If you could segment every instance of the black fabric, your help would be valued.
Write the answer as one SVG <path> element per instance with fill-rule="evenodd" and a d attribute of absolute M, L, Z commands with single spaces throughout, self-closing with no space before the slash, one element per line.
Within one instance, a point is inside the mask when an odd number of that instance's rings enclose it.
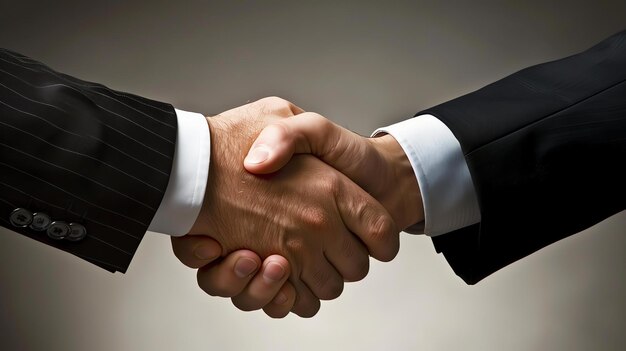
<path fill-rule="evenodd" d="M 171 105 L 112 90 L 102 85 L 84 81 L 59 73 L 32 59 L 8 50 L 0 49 L 0 225 L 16 232 L 73 254 L 108 270 L 125 272 L 161 201 L 168 183 L 175 147 L 177 122 L 175 112 Z M 50 239 L 43 233 L 24 228 L 14 228 L 8 221 L 11 211 L 18 207 L 48 213 L 53 219 L 81 223 L 88 229 L 88 236 L 80 242 L 57 241 Z"/>
<path fill-rule="evenodd" d="M 509 264 L 563 238 L 581 231 L 626 208 L 626 63 L 626 30 L 611 37 L 585 52 L 564 59 L 527 68 L 475 92 L 419 113 L 434 115 L 447 125 L 460 142 L 477 193 L 482 223 L 433 238 L 437 251 L 443 253 L 456 273 L 468 283 L 473 284 Z"/>

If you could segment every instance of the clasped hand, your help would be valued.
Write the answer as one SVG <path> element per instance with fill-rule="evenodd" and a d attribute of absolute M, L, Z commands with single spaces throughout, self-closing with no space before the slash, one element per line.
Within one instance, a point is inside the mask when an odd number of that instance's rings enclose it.
<path fill-rule="evenodd" d="M 234 305 L 243 310 L 263 309 L 270 317 L 283 317 L 291 311 L 302 317 L 310 317 L 318 312 L 321 300 L 334 299 L 340 295 L 345 281 L 356 281 L 366 277 L 369 267 L 369 255 L 384 262 L 393 259 L 399 250 L 399 231 L 419 221 L 423 215 L 418 187 L 410 164 L 403 151 L 391 136 L 365 138 L 339 127 L 318 114 L 307 112 L 281 98 L 266 98 L 207 118 L 211 135 L 211 156 L 208 180 L 202 209 L 188 236 L 172 239 L 174 253 L 187 266 L 198 269 L 198 285 L 210 295 L 231 297 Z"/>

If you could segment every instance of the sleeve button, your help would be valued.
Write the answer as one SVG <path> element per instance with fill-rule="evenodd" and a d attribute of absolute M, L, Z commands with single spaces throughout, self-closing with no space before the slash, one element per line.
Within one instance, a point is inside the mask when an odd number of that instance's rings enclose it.
<path fill-rule="evenodd" d="M 33 214 L 29 210 L 22 208 L 17 208 L 11 212 L 9 219 L 11 224 L 15 227 L 25 227 L 31 224 L 33 218 Z"/>
<path fill-rule="evenodd" d="M 70 223 L 69 225 L 70 229 L 70 233 L 67 235 L 66 240 L 76 242 L 76 241 L 80 241 L 86 237 L 87 233 L 86 227 L 81 224 L 77 223 Z"/>
<path fill-rule="evenodd" d="M 37 212 L 33 214 L 33 218 L 31 223 L 29 226 L 32 230 L 39 231 L 45 231 L 51 225 L 52 221 L 52 220 L 48 214 L 41 212 Z"/>
<path fill-rule="evenodd" d="M 67 223 L 60 221 L 53 221 L 50 225 L 47 230 L 47 234 L 51 239 L 58 240 L 64 239 L 70 232 L 71 231 L 70 227 Z"/>

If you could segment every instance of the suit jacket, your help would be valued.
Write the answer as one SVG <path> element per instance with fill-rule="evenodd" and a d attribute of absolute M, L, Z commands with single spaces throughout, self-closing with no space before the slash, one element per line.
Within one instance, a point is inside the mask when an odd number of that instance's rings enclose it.
<path fill-rule="evenodd" d="M 459 141 L 477 194 L 481 215 L 481 223 L 432 239 L 438 252 L 442 252 L 457 274 L 470 284 L 474 284 L 500 268 L 563 238 L 583 230 L 626 208 L 626 74 L 626 30 L 613 36 L 580 54 L 525 69 L 472 93 L 422 112 L 434 115 L 446 124 Z"/>
<path fill-rule="evenodd" d="M 168 183 L 175 148 L 177 121 L 173 107 L 167 104 L 112 90 L 102 85 L 84 81 L 57 72 L 36 61 L 9 50 L 0 49 L 0 225 L 29 237 L 73 254 L 109 270 L 125 272 L 161 201 Z"/>

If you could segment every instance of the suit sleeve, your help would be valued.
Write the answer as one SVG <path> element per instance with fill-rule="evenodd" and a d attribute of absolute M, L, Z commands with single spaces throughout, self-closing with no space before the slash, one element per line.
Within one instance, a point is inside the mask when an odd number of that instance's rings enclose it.
<path fill-rule="evenodd" d="M 626 77 L 626 30 L 611 37 L 583 53 L 525 69 L 472 93 L 419 113 L 434 115 L 446 124 L 459 141 L 476 191 L 482 222 L 433 239 L 437 251 L 442 252 L 457 274 L 472 285 L 501 268 L 563 238 L 581 231 L 626 208 Z"/>
<path fill-rule="evenodd" d="M 177 121 L 173 107 L 167 104 L 112 90 L 102 85 L 80 80 L 60 73 L 34 60 L 8 50 L 0 49 L 0 225 L 20 234 L 70 253 L 108 270 L 125 272 L 162 199 L 168 183 L 175 149 Z"/>

